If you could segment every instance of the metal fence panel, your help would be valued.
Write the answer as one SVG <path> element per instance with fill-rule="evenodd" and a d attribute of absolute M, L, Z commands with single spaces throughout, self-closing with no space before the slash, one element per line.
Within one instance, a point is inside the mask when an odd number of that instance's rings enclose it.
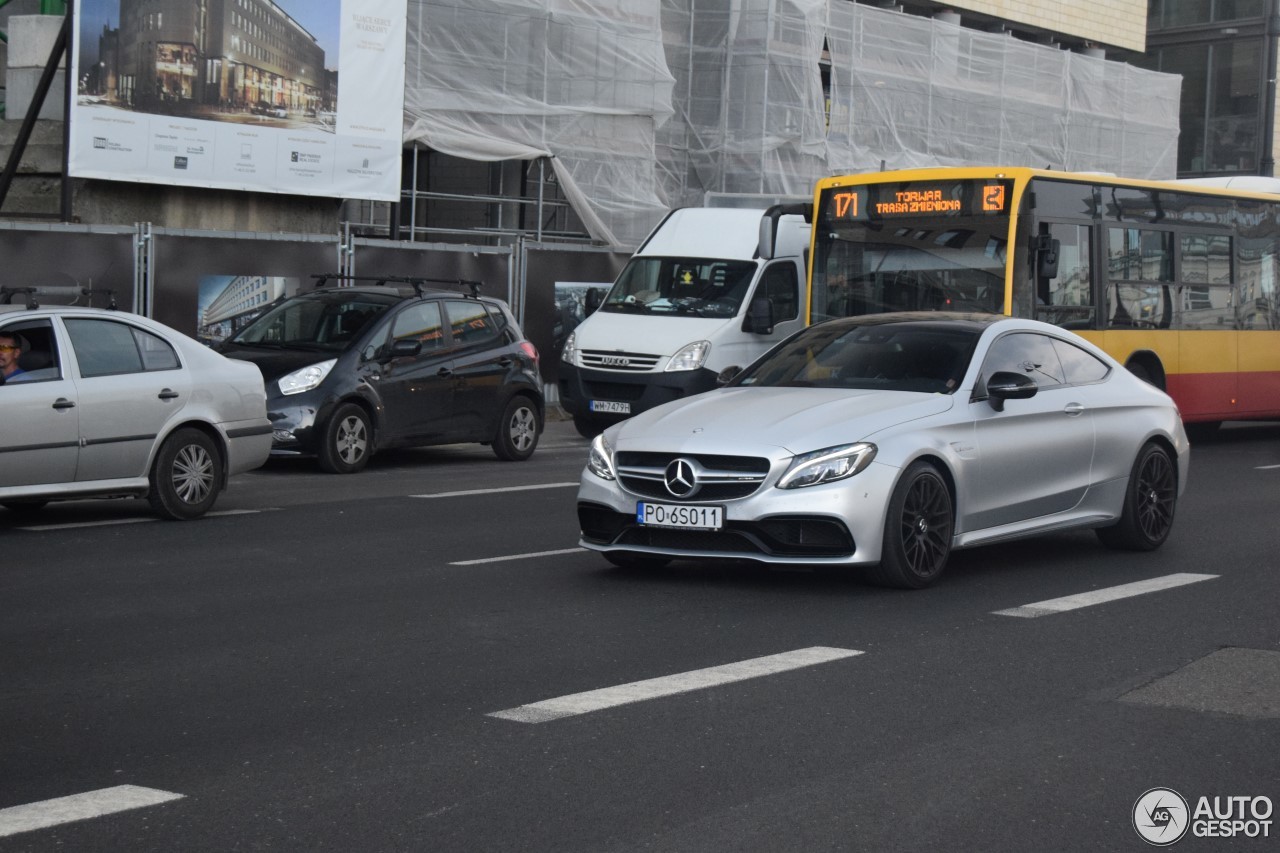
<path fill-rule="evenodd" d="M 44 300 L 50 303 L 88 304 L 88 298 L 80 292 L 83 287 L 95 290 L 93 305 L 105 308 L 113 295 L 119 308 L 132 311 L 135 304 L 135 259 L 136 233 L 134 229 L 76 225 L 35 225 L 15 223 L 0 223 L 0 285 L 8 287 L 36 286 L 42 288 Z"/>

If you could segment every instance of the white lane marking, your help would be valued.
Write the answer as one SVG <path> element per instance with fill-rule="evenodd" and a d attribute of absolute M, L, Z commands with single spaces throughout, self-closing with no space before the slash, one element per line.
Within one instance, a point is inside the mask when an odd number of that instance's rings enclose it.
<path fill-rule="evenodd" d="M 589 549 L 579 547 L 577 548 L 563 549 L 495 557 L 452 562 L 448 565 L 463 566 L 517 560 L 538 557 L 584 552 Z"/>
<path fill-rule="evenodd" d="M 1159 591 L 1217 578 L 1219 575 L 1187 573 L 1178 573 L 1162 577 L 1029 604 L 1005 610 L 993 611 L 995 615 L 1031 618 L 1077 609 L 1111 601 Z"/>
<path fill-rule="evenodd" d="M 147 523 L 159 521 L 159 517 L 136 517 L 85 522 L 23 526 L 14 529 L 29 531 L 51 531 L 69 529 Z M 276 509 L 266 508 L 264 509 L 244 509 L 209 512 L 205 514 L 204 518 L 255 514 Z"/>
<path fill-rule="evenodd" d="M 863 654 L 863 651 L 826 647 L 812 647 L 703 669 L 564 696 L 487 714 L 492 717 L 527 723 L 538 723 L 588 713 L 613 707 L 712 687 L 797 669 Z"/>
<path fill-rule="evenodd" d="M 1265 470 L 1280 469 L 1280 464 L 1276 465 L 1257 466 L 1256 470 Z"/>
<path fill-rule="evenodd" d="M 139 808 L 151 806 L 183 798 L 184 795 L 134 785 L 123 785 L 19 806 L 0 809 L 0 837 L 16 834 Z"/>
<path fill-rule="evenodd" d="M 447 492 L 443 493 L 410 495 L 409 497 L 426 499 L 494 494 L 556 488 L 577 487 L 579 482 L 554 483 L 486 489 Z"/>

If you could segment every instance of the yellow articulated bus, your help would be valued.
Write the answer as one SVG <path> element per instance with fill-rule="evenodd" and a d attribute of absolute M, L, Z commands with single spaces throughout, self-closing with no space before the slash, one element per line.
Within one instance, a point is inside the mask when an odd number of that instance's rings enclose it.
<path fill-rule="evenodd" d="M 1225 420 L 1280 419 L 1280 195 L 1181 182 L 1158 182 L 1024 168 L 962 167 L 879 172 L 826 178 L 816 185 L 809 286 L 810 323 L 837 316 L 909 310 L 978 311 L 1037 318 L 1077 332 L 1174 397 L 1187 424 L 1215 425 Z"/>

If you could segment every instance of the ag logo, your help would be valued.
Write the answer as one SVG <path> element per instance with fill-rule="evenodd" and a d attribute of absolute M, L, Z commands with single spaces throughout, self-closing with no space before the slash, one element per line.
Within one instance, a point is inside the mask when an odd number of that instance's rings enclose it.
<path fill-rule="evenodd" d="M 1179 841 L 1188 830 L 1190 815 L 1186 800 L 1177 792 L 1167 788 L 1154 788 L 1145 792 L 1133 806 L 1132 821 L 1135 829 L 1144 840 L 1155 846 L 1167 846 Z"/>

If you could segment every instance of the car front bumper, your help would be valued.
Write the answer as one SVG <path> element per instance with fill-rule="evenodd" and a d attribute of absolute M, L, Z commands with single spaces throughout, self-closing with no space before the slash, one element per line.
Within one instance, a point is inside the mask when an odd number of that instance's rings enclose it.
<path fill-rule="evenodd" d="M 711 390 L 716 387 L 717 374 L 707 369 L 683 371 L 631 373 L 593 369 L 561 364 L 559 368 L 558 386 L 561 406 L 573 416 L 590 418 L 605 423 L 615 423 L 662 404 Z M 622 413 L 595 412 L 590 408 L 594 401 L 627 404 L 630 412 Z"/>
<path fill-rule="evenodd" d="M 616 551 L 686 559 L 747 560 L 773 564 L 848 566 L 878 563 L 881 557 L 887 502 L 900 471 L 892 466 L 876 463 L 849 479 L 800 489 L 779 489 L 774 486 L 786 465 L 776 466 L 761 487 L 745 498 L 707 502 L 725 507 L 725 527 L 720 531 L 688 530 L 649 527 L 637 523 L 637 503 L 654 499 L 625 492 L 616 481 L 603 480 L 587 470 L 581 476 L 577 504 L 581 533 L 580 546 L 601 552 Z"/>

